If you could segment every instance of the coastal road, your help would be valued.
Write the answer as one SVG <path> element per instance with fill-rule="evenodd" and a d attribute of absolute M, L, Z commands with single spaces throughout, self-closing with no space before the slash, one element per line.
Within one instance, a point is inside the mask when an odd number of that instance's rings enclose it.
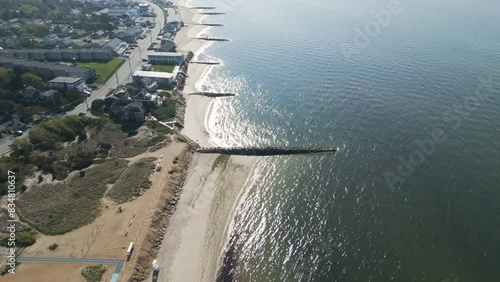
<path fill-rule="evenodd" d="M 158 6 L 150 2 L 143 2 L 150 4 L 156 16 L 156 22 L 155 26 L 150 33 L 145 33 L 147 36 L 143 39 L 139 39 L 137 42 L 138 46 L 134 49 L 126 60 L 113 76 L 101 87 L 92 93 L 91 97 L 86 98 L 88 106 L 90 107 L 92 102 L 97 99 L 104 99 L 110 91 L 120 85 L 124 85 L 127 83 L 132 81 L 131 74 L 132 73 L 141 67 L 143 58 L 147 58 L 147 49 L 151 44 L 155 42 L 160 30 L 163 29 L 165 20 L 163 10 Z M 5 155 L 11 151 L 10 146 L 15 138 L 16 137 L 7 137 L 0 140 L 0 155 Z M 87 112 L 87 104 L 84 102 L 77 106 L 72 110 L 64 114 L 66 115 L 76 115 Z M 27 137 L 27 131 L 21 136 L 16 138 Z M 117 75 L 118 77 L 118 83 L 117 80 Z"/>
<path fill-rule="evenodd" d="M 99 99 L 104 99 L 110 91 L 120 85 L 124 85 L 127 83 L 132 81 L 131 73 L 141 68 L 143 58 L 147 58 L 147 50 L 150 45 L 155 42 L 160 30 L 163 29 L 165 20 L 163 10 L 158 6 L 150 2 L 148 2 L 156 15 L 156 24 L 150 33 L 145 33 L 146 37 L 137 41 L 137 46 L 131 53 L 124 63 L 110 79 L 101 87 L 93 92 L 91 96 L 87 98 L 87 102 L 90 108 L 92 101 Z M 76 115 L 80 113 L 84 113 L 87 111 L 87 107 L 85 103 L 82 103 L 66 114 L 72 115 Z M 118 83 L 117 80 L 117 75 L 118 77 Z"/>
<path fill-rule="evenodd" d="M 7 152 L 10 150 L 10 146 L 12 143 L 14 139 L 15 138 L 11 136 L 7 136 L 7 137 L 1 139 L 0 142 L 0 151 L 2 154 L 6 154 L 2 152 Z"/>

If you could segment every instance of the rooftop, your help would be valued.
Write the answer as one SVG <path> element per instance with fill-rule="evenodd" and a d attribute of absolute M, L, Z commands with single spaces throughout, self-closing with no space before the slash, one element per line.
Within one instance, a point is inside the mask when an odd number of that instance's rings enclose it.
<path fill-rule="evenodd" d="M 155 51 L 151 52 L 152 51 L 148 52 L 147 53 L 148 57 L 149 55 L 166 56 L 183 56 L 183 53 L 173 52 L 153 52 Z"/>
<path fill-rule="evenodd" d="M 49 81 L 49 83 L 66 83 L 70 84 L 75 83 L 82 80 L 81 78 L 77 77 L 67 77 L 59 76 L 61 77 L 57 77 Z"/>
<path fill-rule="evenodd" d="M 173 73 L 163 72 L 145 71 L 138 71 L 134 72 L 133 76 L 145 77 L 156 78 L 174 78 L 174 74 Z"/>

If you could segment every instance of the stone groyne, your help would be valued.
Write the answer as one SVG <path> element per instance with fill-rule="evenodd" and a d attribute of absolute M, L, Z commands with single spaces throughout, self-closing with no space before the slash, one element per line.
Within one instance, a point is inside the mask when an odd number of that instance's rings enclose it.
<path fill-rule="evenodd" d="M 235 147 L 231 148 L 217 147 L 206 148 L 198 147 L 193 149 L 195 152 L 207 154 L 224 154 L 231 155 L 254 156 L 261 156 L 284 155 L 304 154 L 321 153 L 332 153 L 337 151 L 337 148 L 329 147 L 298 148 L 288 147 L 266 147 L 262 148 L 252 147 Z"/>
<path fill-rule="evenodd" d="M 222 15 L 226 13 L 222 12 L 199 12 L 199 14 L 206 15 Z"/>
<path fill-rule="evenodd" d="M 204 37 L 196 37 L 196 39 L 208 41 L 222 41 L 220 42 L 226 41 L 230 41 L 230 39 L 224 38 L 220 38 Z"/>
<path fill-rule="evenodd" d="M 223 97 L 236 96 L 236 94 L 232 93 L 223 93 L 205 92 L 194 92 L 187 95 L 194 95 L 210 97 Z"/>
<path fill-rule="evenodd" d="M 189 63 L 194 64 L 198 64 L 213 65 L 219 65 L 222 63 L 218 62 L 202 61 L 192 61 Z"/>
<path fill-rule="evenodd" d="M 225 26 L 224 24 L 210 23 L 198 23 L 195 25 L 208 26 Z"/>

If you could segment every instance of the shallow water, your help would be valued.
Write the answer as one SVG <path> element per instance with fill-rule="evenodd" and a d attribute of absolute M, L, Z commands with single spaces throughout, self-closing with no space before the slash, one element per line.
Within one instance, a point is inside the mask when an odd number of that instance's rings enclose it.
<path fill-rule="evenodd" d="M 500 172 L 500 32 L 500 3 L 493 1 L 401 1 L 396 5 L 380 0 L 242 1 L 191 1 L 191 5 L 205 4 L 223 6 L 228 14 L 204 18 L 204 22 L 223 23 L 227 26 L 209 29 L 208 35 L 230 38 L 231 42 L 212 43 L 200 56 L 220 59 L 225 63 L 213 69 L 202 83 L 204 89 L 237 92 L 238 97 L 216 100 L 208 124 L 213 139 L 219 144 L 242 145 L 338 146 L 339 153 L 303 156 L 267 157 L 256 170 L 260 177 L 238 208 L 234 220 L 233 239 L 228 247 L 232 265 L 229 269 L 233 281 L 444 281 L 496 281 L 500 274 Z M 374 15 L 393 10 L 389 18 L 376 28 Z"/>

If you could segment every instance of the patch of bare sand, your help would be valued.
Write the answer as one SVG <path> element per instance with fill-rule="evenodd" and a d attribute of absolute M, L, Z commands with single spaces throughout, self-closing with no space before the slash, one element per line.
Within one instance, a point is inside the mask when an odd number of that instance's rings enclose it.
<path fill-rule="evenodd" d="M 34 245 L 27 248 L 22 252 L 22 256 L 49 257 L 99 258 L 126 259 L 126 249 L 132 240 L 136 246 L 141 246 L 151 224 L 151 219 L 155 212 L 155 208 L 162 199 L 172 197 L 166 186 L 169 176 L 168 172 L 173 166 L 174 159 L 186 148 L 186 144 L 174 140 L 171 144 L 157 151 L 145 153 L 128 160 L 132 162 L 145 157 L 159 157 L 163 155 L 161 163 L 162 170 L 151 175 L 152 185 L 143 195 L 128 203 L 117 205 L 106 199 L 103 199 L 103 212 L 93 223 L 62 235 L 52 236 L 40 235 Z M 34 281 L 35 276 L 37 282 L 70 281 L 79 281 L 81 265 L 68 263 L 62 264 L 44 263 L 26 263 L 21 264 L 17 270 L 16 281 Z M 120 281 L 126 281 L 132 274 L 138 252 L 134 252 L 129 262 L 125 263 L 120 274 Z M 58 248 L 54 251 L 48 250 L 48 246 L 53 243 L 58 243 Z M 118 207 L 122 208 L 122 213 L 117 212 Z M 108 265 L 108 269 L 115 267 Z M 127 229 L 129 234 L 124 235 Z"/>
<path fill-rule="evenodd" d="M 62 281 L 85 282 L 85 279 L 80 274 L 81 270 L 90 264 L 76 263 L 61 263 L 39 262 L 22 262 L 20 269 L 22 268 L 22 275 L 19 275 L 21 272 L 14 275 L 9 274 L 0 278 L 0 281 L 19 282 L 47 281 L 56 282 Z M 112 275 L 116 267 L 114 264 L 105 264 L 106 268 L 106 272 L 103 275 L 101 281 L 110 281 Z"/>
<path fill-rule="evenodd" d="M 212 165 L 217 155 L 207 155 L 195 154 L 176 212 L 172 217 L 159 252 L 158 258 L 161 268 L 158 281 L 214 281 L 220 264 L 221 252 L 224 248 L 226 241 L 228 229 L 228 222 L 232 217 L 232 213 L 245 185 L 248 176 L 257 158 L 253 157 L 231 157 L 226 165 L 212 171 Z"/>

